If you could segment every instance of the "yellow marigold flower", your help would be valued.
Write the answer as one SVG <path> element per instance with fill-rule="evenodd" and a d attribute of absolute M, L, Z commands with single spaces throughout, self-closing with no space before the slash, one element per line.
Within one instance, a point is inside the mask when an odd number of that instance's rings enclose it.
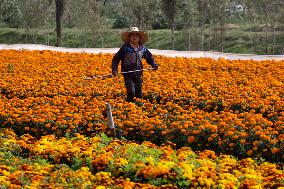
<path fill-rule="evenodd" d="M 105 186 L 97 186 L 96 189 L 107 189 L 107 187 Z"/>

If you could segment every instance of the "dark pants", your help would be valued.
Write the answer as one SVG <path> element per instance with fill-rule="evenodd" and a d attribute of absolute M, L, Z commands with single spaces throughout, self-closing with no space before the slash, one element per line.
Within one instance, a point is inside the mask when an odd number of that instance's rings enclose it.
<path fill-rule="evenodd" d="M 142 96 L 142 80 L 141 76 L 135 75 L 137 76 L 130 76 L 132 77 L 126 76 L 124 76 L 125 88 L 126 86 L 127 94 L 127 100 L 128 102 L 132 102 L 134 97 L 139 98 L 143 97 Z"/>

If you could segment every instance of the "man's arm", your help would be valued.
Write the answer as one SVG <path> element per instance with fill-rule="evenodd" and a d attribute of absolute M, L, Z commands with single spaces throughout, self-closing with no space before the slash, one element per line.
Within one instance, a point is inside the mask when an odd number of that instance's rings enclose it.
<path fill-rule="evenodd" d="M 124 47 L 121 47 L 119 50 L 114 56 L 112 60 L 112 75 L 116 76 L 116 75 L 118 71 L 118 67 L 119 63 L 122 59 L 124 55 Z"/>
<path fill-rule="evenodd" d="M 145 50 L 143 57 L 147 60 L 145 61 L 155 69 L 153 70 L 157 70 L 158 66 L 155 62 L 151 53 L 146 47 Z"/>

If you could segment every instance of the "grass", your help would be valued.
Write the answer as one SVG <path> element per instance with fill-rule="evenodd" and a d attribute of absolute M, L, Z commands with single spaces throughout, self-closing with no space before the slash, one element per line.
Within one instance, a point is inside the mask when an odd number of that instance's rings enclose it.
<path fill-rule="evenodd" d="M 66 47 L 77 48 L 89 47 L 104 48 L 120 47 L 122 44 L 120 37 L 120 33 L 124 30 L 116 29 L 112 29 L 97 35 L 92 35 L 91 32 L 86 32 L 80 28 L 63 28 L 62 37 L 62 46 Z M 40 29 L 36 31 L 31 31 L 27 33 L 24 29 L 20 28 L 19 29 L 13 28 L 2 28 L 0 30 L 0 43 L 11 44 L 24 43 L 31 43 L 49 45 L 54 46 L 56 41 L 56 34 L 54 29 L 46 30 L 48 29 Z M 224 37 L 224 52 L 233 53 L 251 53 L 249 26 L 242 24 L 239 28 L 226 31 Z M 146 44 L 148 48 L 171 50 L 171 31 L 167 29 L 162 30 L 149 30 L 150 41 Z M 260 27 L 254 26 L 253 29 L 254 54 L 264 54 L 265 46 L 265 34 Z M 204 50 L 222 51 L 221 50 L 220 32 L 215 32 L 211 37 L 210 50 L 209 47 L 209 40 L 208 29 L 204 31 Z M 187 40 L 185 31 L 175 31 L 175 50 L 187 50 Z M 280 54 L 284 43 L 284 37 L 283 26 L 278 26 L 277 31 L 275 49 L 275 54 Z M 195 32 L 191 33 L 192 39 L 191 50 L 201 50 L 201 39 L 197 29 Z M 272 31 L 269 34 L 269 42 L 270 54 L 272 54 Z"/>

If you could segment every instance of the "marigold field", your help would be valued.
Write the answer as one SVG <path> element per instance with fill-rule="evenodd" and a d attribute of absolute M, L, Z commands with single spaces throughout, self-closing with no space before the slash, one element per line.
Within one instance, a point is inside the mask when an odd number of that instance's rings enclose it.
<path fill-rule="evenodd" d="M 234 60 L 198 58 L 169 58 L 161 56 L 153 56 L 160 67 L 157 71 L 145 71 L 143 79 L 143 98 L 130 103 L 126 102 L 125 90 L 122 76 L 114 78 L 86 80 L 83 78 L 94 75 L 111 74 L 111 54 L 66 53 L 52 51 L 0 50 L 0 188 L 172 188 L 284 188 L 284 61 L 272 61 Z M 111 139 L 105 109 L 105 102 L 111 103 L 118 139 Z"/>

